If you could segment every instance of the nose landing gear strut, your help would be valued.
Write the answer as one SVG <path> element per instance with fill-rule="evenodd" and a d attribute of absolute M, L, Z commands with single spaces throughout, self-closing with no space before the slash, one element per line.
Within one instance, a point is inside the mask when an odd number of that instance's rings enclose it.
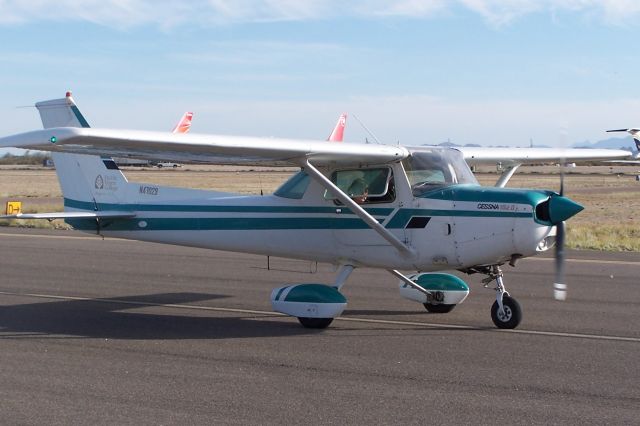
<path fill-rule="evenodd" d="M 496 299 L 491 308 L 491 317 L 496 327 L 503 329 L 515 329 L 520 323 L 522 319 L 522 311 L 518 302 L 508 294 L 505 288 L 503 280 L 503 272 L 498 265 L 493 265 L 482 272 L 488 276 L 482 280 L 485 288 L 489 288 L 489 284 L 494 281 L 496 282 L 495 290 L 496 292 Z"/>

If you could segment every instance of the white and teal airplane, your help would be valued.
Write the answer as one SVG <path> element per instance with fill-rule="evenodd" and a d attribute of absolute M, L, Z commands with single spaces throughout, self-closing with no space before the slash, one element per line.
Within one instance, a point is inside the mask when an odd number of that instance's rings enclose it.
<path fill-rule="evenodd" d="M 309 283 L 289 285 L 273 290 L 271 300 L 274 310 L 297 317 L 304 327 L 325 328 L 345 309 L 347 301 L 340 291 L 354 269 L 365 266 L 387 270 L 400 281 L 400 295 L 423 304 L 429 312 L 447 313 L 466 298 L 470 289 L 463 280 L 454 275 L 437 271 L 457 271 L 486 274 L 485 285 L 495 281 L 496 300 L 491 309 L 491 318 L 498 328 L 517 328 L 523 313 L 517 301 L 506 292 L 501 266 L 548 250 L 555 245 L 562 255 L 563 222 L 582 210 L 582 206 L 553 191 L 480 187 L 460 151 L 448 148 L 392 146 L 315 141 L 91 128 L 69 94 L 64 98 L 36 103 L 45 129 L 0 138 L 0 146 L 51 151 L 64 197 L 64 212 L 10 215 L 1 218 L 46 219 L 61 218 L 78 230 L 113 237 L 324 262 L 337 266 L 336 281 L 327 284 Z M 236 194 L 129 182 L 111 157 L 196 163 L 301 167 L 299 171 L 270 196 L 241 196 Z M 564 299 L 566 290 L 560 261 L 554 289 L 555 298 Z M 410 276 L 399 270 L 419 271 Z"/>

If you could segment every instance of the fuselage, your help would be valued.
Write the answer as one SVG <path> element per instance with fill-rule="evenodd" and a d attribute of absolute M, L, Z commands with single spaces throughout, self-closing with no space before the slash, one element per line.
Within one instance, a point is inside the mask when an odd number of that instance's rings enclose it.
<path fill-rule="evenodd" d="M 286 257 L 338 264 L 427 271 L 464 268 L 480 265 L 502 263 L 514 257 L 527 257 L 547 249 L 553 244 L 554 224 L 536 214 L 536 207 L 550 198 L 554 193 L 546 191 L 509 189 L 479 186 L 461 159 L 450 158 L 439 151 L 444 172 L 427 172 L 408 162 L 345 169 L 327 168 L 324 173 L 347 191 L 350 178 L 369 179 L 366 196 L 361 206 L 387 230 L 413 250 L 413 256 L 402 253 L 369 227 L 363 220 L 338 201 L 321 185 L 301 171 L 271 196 L 241 196 L 142 184 L 129 183 L 137 192 L 134 203 L 109 205 L 104 203 L 98 207 L 105 210 L 114 209 L 134 211 L 136 218 L 102 222 L 100 232 L 107 236 L 240 252 Z M 65 198 L 66 210 L 85 210 L 94 208 L 92 203 Z M 88 220 L 68 221 L 78 229 L 96 232 L 95 222 Z"/>

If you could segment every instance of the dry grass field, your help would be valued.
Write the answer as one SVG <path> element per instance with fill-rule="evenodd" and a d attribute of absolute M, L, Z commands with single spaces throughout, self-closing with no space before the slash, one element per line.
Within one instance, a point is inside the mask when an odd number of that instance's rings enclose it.
<path fill-rule="evenodd" d="M 632 167 L 577 167 L 565 175 L 565 194 L 585 206 L 585 210 L 568 222 L 568 245 L 573 248 L 583 248 L 613 250 L 640 251 L 640 183 L 634 179 L 640 172 Z M 289 177 L 294 170 L 249 168 L 237 167 L 231 168 L 207 166 L 186 166 L 179 169 L 166 170 L 154 169 L 134 169 L 124 170 L 129 181 L 224 191 L 248 194 L 270 193 Z M 24 211 L 29 212 L 62 210 L 61 193 L 54 170 L 39 168 L 20 169 L 13 167 L 0 168 L 0 202 L 10 199 L 22 200 Z M 559 190 L 559 177 L 557 167 L 529 167 L 521 169 L 509 182 L 509 187 L 535 188 Z M 497 179 L 497 172 L 489 170 L 479 170 L 477 177 L 483 185 L 493 185 Z M 27 226 L 65 227 L 65 223 L 54 221 L 53 225 L 45 221 L 21 221 L 16 225 Z"/>

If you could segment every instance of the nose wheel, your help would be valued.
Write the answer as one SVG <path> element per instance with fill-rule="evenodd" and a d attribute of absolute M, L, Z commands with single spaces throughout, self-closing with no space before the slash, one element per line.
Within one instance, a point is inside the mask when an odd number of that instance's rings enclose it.
<path fill-rule="evenodd" d="M 494 302 L 491 308 L 491 317 L 496 327 L 503 329 L 513 329 L 517 327 L 521 321 L 522 315 L 521 307 L 517 301 L 508 295 L 503 295 L 502 300 L 502 311 L 497 301 Z"/>
<path fill-rule="evenodd" d="M 496 284 L 495 290 L 496 292 L 496 299 L 491 308 L 491 318 L 496 327 L 503 329 L 515 329 L 520 323 L 522 319 L 522 310 L 518 302 L 508 294 L 505 288 L 503 280 L 503 273 L 498 265 L 494 265 L 485 273 L 489 276 L 482 281 L 487 288 L 489 283 L 495 280 Z"/>

